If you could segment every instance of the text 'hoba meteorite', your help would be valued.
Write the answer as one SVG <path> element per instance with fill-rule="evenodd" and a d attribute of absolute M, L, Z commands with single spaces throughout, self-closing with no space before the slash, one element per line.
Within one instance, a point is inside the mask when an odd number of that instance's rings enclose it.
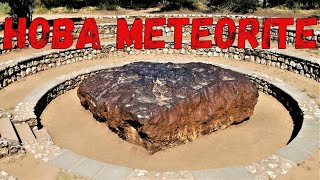
<path fill-rule="evenodd" d="M 83 81 L 80 85 L 78 91 L 78 95 L 83 106 L 88 107 L 96 119 L 107 124 L 110 129 L 123 139 L 127 141 L 144 147 L 151 153 L 191 141 L 198 137 L 243 121 L 252 115 L 258 99 L 258 89 L 246 76 L 235 72 L 211 65 L 202 63 L 191 63 L 183 64 L 139 62 L 126 65 L 122 67 L 109 69 L 99 73 Z"/>

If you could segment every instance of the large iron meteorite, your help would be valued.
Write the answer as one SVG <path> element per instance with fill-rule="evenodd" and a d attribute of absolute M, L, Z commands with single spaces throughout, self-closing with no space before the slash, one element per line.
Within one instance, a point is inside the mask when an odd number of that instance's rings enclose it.
<path fill-rule="evenodd" d="M 121 67 L 109 69 L 99 73 L 83 81 L 78 88 L 78 95 L 83 106 L 89 109 L 98 121 L 106 123 L 110 129 L 123 139 L 129 142 L 142 146 L 152 153 L 190 141 L 202 135 L 208 134 L 219 129 L 224 129 L 235 123 L 239 123 L 248 118 L 252 115 L 258 99 L 258 89 L 246 76 L 232 71 L 208 64 L 200 63 L 175 64 L 171 63 L 160 63 L 138 62 Z"/>

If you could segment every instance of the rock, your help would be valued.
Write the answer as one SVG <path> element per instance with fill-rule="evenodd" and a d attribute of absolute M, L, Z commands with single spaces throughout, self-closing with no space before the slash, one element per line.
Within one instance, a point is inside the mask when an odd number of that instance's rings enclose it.
<path fill-rule="evenodd" d="M 191 141 L 202 135 L 208 134 L 221 128 L 223 129 L 233 124 L 241 122 L 251 116 L 258 99 L 258 88 L 245 76 L 238 73 L 208 64 L 198 63 L 192 63 L 182 64 L 140 62 L 127 65 L 122 67 L 109 69 L 101 72 L 85 80 L 79 85 L 78 94 L 82 105 L 90 110 L 98 121 L 106 123 L 110 129 L 123 139 L 127 141 L 144 147 L 151 153 Z"/>

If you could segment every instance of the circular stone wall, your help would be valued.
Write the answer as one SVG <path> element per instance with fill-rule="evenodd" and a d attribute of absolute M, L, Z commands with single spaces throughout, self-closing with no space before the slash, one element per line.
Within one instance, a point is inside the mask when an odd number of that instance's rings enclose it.
<path fill-rule="evenodd" d="M 185 171 L 162 173 L 155 171 L 151 172 L 137 169 L 133 171 L 129 168 L 94 161 L 74 153 L 68 150 L 58 150 L 56 153 L 57 147 L 54 145 L 46 145 L 45 149 L 39 148 L 39 142 L 37 141 L 26 145 L 27 149 L 34 153 L 36 157 L 48 161 L 54 165 L 80 175 L 93 178 L 94 177 L 108 176 L 117 177 L 127 177 L 130 173 L 130 177 L 154 177 L 160 174 L 166 177 L 185 177 L 185 176 L 197 178 L 212 177 L 229 177 L 241 177 L 245 178 L 254 177 L 269 177 L 271 171 L 275 176 L 284 171 L 286 171 L 296 164 L 301 162 L 313 152 L 318 147 L 317 138 L 313 135 L 317 134 L 319 125 L 315 120 L 319 118 L 317 114 L 319 110 L 313 101 L 302 92 L 287 84 L 281 81 L 259 73 L 223 65 L 212 63 L 213 64 L 245 74 L 265 93 L 270 94 L 281 102 L 290 113 L 294 122 L 294 130 L 288 145 L 278 150 L 269 156 L 262 160 L 239 166 L 216 169 Z M 74 88 L 85 78 L 94 74 L 104 69 L 121 66 L 127 63 L 107 63 L 107 64 L 91 67 L 58 77 L 53 80 L 38 87 L 37 87 L 20 102 L 15 110 L 16 113 L 13 122 L 17 123 L 28 122 L 31 126 L 41 122 L 39 120 L 40 115 L 49 103 L 53 99 Z M 47 154 L 40 154 L 45 150 L 54 151 L 53 157 Z M 93 168 L 83 170 L 81 169 L 89 164 L 93 165 Z M 269 163 L 278 165 L 275 169 L 269 167 Z M 184 60 L 175 60 L 176 63 L 187 62 Z M 95 174 L 100 171 L 99 176 Z M 165 63 L 165 60 L 160 61 Z"/>

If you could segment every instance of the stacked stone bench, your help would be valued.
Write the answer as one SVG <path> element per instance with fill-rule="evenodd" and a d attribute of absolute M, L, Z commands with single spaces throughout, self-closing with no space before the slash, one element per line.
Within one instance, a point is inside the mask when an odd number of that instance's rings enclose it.
<path fill-rule="evenodd" d="M 24 149 L 22 146 L 22 144 L 35 140 L 35 136 L 28 123 L 14 124 L 12 122 L 12 118 L 11 114 L 7 113 L 2 113 L 4 114 L 3 118 L 1 114 L 0 121 L 0 158 L 5 158 L 5 157 L 17 154 L 22 154 L 24 153 Z"/>
<path fill-rule="evenodd" d="M 54 156 L 47 157 L 43 157 L 44 160 L 54 165 L 79 175 L 95 179 L 102 179 L 106 177 L 120 178 L 129 177 L 129 179 L 148 177 L 166 177 L 170 175 L 175 177 L 188 179 L 219 178 L 231 178 L 254 179 L 262 177 L 272 177 L 286 172 L 291 168 L 304 161 L 319 148 L 319 130 L 320 110 L 315 102 L 302 92 L 282 81 L 263 74 L 219 64 L 211 63 L 212 64 L 236 71 L 247 75 L 257 86 L 262 91 L 273 96 L 287 108 L 293 118 L 294 130 L 289 143 L 285 146 L 259 162 L 254 162 L 240 166 L 216 169 L 188 171 L 169 172 L 162 172 L 133 169 L 95 161 L 74 153 L 68 150 L 63 149 Z M 113 63 L 113 64 L 94 66 L 59 77 L 36 88 L 19 103 L 15 110 L 16 114 L 13 120 L 14 124 L 27 123 L 32 127 L 41 126 L 40 115 L 46 107 L 53 99 L 71 89 L 75 88 L 82 80 L 99 72 L 105 69 L 121 66 L 127 63 Z M 173 63 L 185 63 L 187 60 L 174 60 Z M 268 164 L 276 164 L 278 168 L 271 168 Z M 168 60 L 161 60 L 162 63 Z M 35 155 L 38 152 L 34 151 Z"/>
<path fill-rule="evenodd" d="M 17 124 L 12 123 L 12 118 L 11 114 L 7 113 L 4 113 L 0 112 L 0 159 L 3 158 L 13 155 L 19 154 L 23 154 L 25 152 L 23 147 L 21 146 L 27 144 L 36 140 L 36 138 L 41 139 L 45 138 L 46 139 L 51 139 L 51 138 L 48 134 L 45 129 L 38 130 L 36 129 L 32 130 L 29 125 L 30 124 L 25 123 L 21 123 Z"/>
<path fill-rule="evenodd" d="M 103 45 L 101 50 L 95 50 L 89 47 L 81 50 L 72 48 L 67 50 L 62 51 L 52 50 L 34 54 L 29 56 L 13 59 L 0 64 L 0 89 L 27 76 L 55 67 L 85 60 L 91 60 L 113 56 L 139 54 L 170 54 L 195 55 L 209 57 L 223 57 L 236 60 L 251 62 L 264 65 L 272 66 L 281 69 L 293 72 L 320 82 L 320 59 L 318 58 L 307 57 L 291 52 L 280 50 L 270 49 L 272 50 L 252 49 L 250 48 L 240 49 L 236 46 L 233 46 L 228 49 L 221 49 L 213 45 L 213 47 L 209 49 L 190 49 L 190 42 L 183 42 L 182 49 L 178 50 L 174 49 L 174 44 L 171 42 L 167 42 L 164 49 L 146 50 L 139 50 L 132 47 L 128 47 L 122 50 L 117 50 L 114 43 Z"/>
<path fill-rule="evenodd" d="M 0 158 L 6 157 L 10 155 L 17 154 L 21 149 L 19 139 L 15 131 L 14 127 L 9 118 L 10 117 L 0 117 Z"/>

